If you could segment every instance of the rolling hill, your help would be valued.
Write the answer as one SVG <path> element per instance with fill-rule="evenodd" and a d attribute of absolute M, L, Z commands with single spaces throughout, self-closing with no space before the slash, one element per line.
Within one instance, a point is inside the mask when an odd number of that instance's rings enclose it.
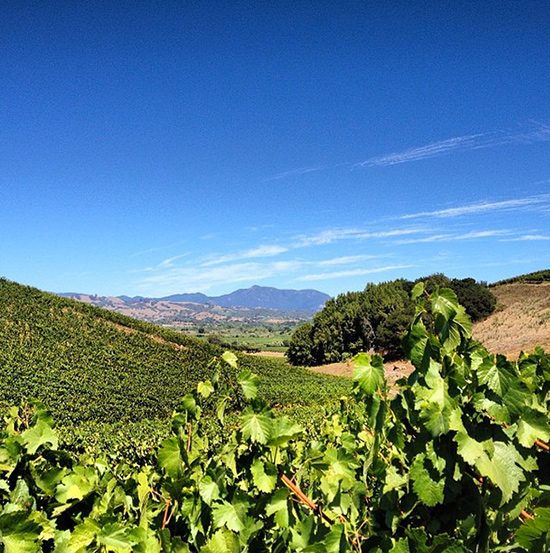
<path fill-rule="evenodd" d="M 221 353 L 220 349 L 178 333 L 113 312 L 0 279 L 0 405 L 19 403 L 24 397 L 36 397 L 43 401 L 62 424 L 77 424 L 89 421 L 108 423 L 161 419 L 168 419 L 178 401 L 201 380 L 211 378 L 212 370 L 207 367 L 214 356 Z M 261 377 L 260 394 L 270 402 L 285 405 L 317 403 L 336 397 L 348 390 L 349 384 L 336 378 L 328 379 L 301 369 L 290 370 L 276 360 L 253 358 L 244 355 L 239 358 L 241 366 L 252 370 Z"/>

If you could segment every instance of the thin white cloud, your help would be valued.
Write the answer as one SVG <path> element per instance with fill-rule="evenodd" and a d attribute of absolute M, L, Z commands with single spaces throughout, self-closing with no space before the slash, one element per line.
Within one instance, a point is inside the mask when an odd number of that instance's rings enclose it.
<path fill-rule="evenodd" d="M 538 208 L 547 208 L 550 201 L 550 194 L 543 194 L 514 199 L 490 202 L 478 202 L 466 205 L 432 211 L 427 211 L 410 214 L 399 217 L 400 220 L 431 217 L 442 218 L 455 217 L 489 212 L 504 211 L 532 210 Z"/>
<path fill-rule="evenodd" d="M 154 247 L 133 253 L 128 256 L 131 258 L 151 253 L 154 253 L 162 251 L 170 248 L 174 248 L 183 244 L 183 242 L 178 242 L 176 243 L 166 244 L 158 247 Z"/>
<path fill-rule="evenodd" d="M 327 229 L 311 236 L 303 235 L 297 237 L 294 247 L 303 247 L 325 245 L 342 240 L 352 240 L 375 239 L 386 238 L 404 235 L 408 235 L 423 232 L 423 230 L 418 228 L 407 228 L 387 231 L 368 232 L 368 231 L 357 229 Z"/>
<path fill-rule="evenodd" d="M 467 233 L 457 234 L 453 234 L 449 233 L 432 235 L 427 237 L 414 239 L 408 239 L 396 241 L 396 244 L 402 244 L 400 245 L 420 243 L 444 242 L 471 240 L 495 237 L 511 234 L 509 230 L 486 230 L 484 231 L 472 231 Z"/>
<path fill-rule="evenodd" d="M 531 121 L 529 130 L 520 132 L 500 131 L 459 136 L 431 143 L 423 146 L 411 148 L 398 152 L 372 157 L 362 162 L 354 164 L 354 167 L 368 167 L 385 166 L 418 161 L 443 155 L 453 151 L 464 151 L 495 147 L 508 144 L 517 143 L 527 144 L 550 141 L 550 126 L 543 123 Z"/>
<path fill-rule="evenodd" d="M 241 260 L 266 257 L 272 257 L 288 251 L 287 247 L 276 245 L 262 245 L 245 251 L 219 256 L 201 263 L 201 266 L 205 267 L 227 263 Z"/>
<path fill-rule="evenodd" d="M 356 255 L 354 256 L 346 256 L 329 259 L 318 262 L 317 265 L 321 267 L 329 266 L 346 265 L 352 264 L 368 260 L 379 259 L 387 256 L 375 255 Z"/>
<path fill-rule="evenodd" d="M 358 168 L 381 167 L 390 166 L 398 164 L 414 162 L 441 156 L 453 152 L 467 151 L 502 146 L 508 144 L 529 144 L 550 141 L 550 125 L 536 121 L 529 121 L 529 128 L 525 131 L 517 131 L 503 130 L 459 136 L 432 142 L 428 144 L 372 157 L 360 162 L 346 162 L 330 165 L 321 165 L 282 172 L 266 181 L 276 180 L 340 167 Z"/>
<path fill-rule="evenodd" d="M 299 176 L 313 172 L 317 172 L 333 168 L 344 165 L 350 165 L 348 164 L 339 164 L 335 165 L 323 165 L 304 168 L 300 168 L 283 172 L 276 175 L 265 180 L 264 182 L 269 181 L 278 180 L 295 176 Z"/>
<path fill-rule="evenodd" d="M 354 164 L 355 167 L 366 167 L 387 166 L 415 161 L 433 157 L 439 156 L 453 150 L 458 150 L 471 149 L 483 139 L 487 135 L 481 134 L 472 134 L 474 135 L 461 136 L 435 142 L 424 146 L 407 149 L 403 151 L 372 157 L 362 162 Z"/>
<path fill-rule="evenodd" d="M 413 265 L 396 265 L 392 266 L 387 266 L 368 269 L 355 269 L 343 271 L 337 271 L 328 273 L 310 274 L 299 277 L 295 280 L 302 281 L 313 281 L 360 276 L 408 268 L 413 267 Z"/>
<path fill-rule="evenodd" d="M 175 291 L 182 291 L 205 292 L 216 286 L 247 282 L 253 283 L 274 276 L 293 274 L 304 266 L 303 262 L 295 261 L 285 261 L 266 263 L 252 262 L 236 263 L 211 267 L 185 267 L 173 268 L 155 275 L 142 279 L 138 285 L 141 290 L 153 292 L 157 294 L 164 292 L 175 293 Z"/>
<path fill-rule="evenodd" d="M 546 241 L 550 240 L 550 235 L 532 234 L 527 234 L 519 237 L 507 239 L 502 241 Z"/>
<path fill-rule="evenodd" d="M 189 256 L 189 252 L 175 256 L 169 258 L 164 260 L 160 263 L 159 262 L 158 268 L 161 269 L 165 268 L 172 267 L 174 261 L 181 258 Z"/>

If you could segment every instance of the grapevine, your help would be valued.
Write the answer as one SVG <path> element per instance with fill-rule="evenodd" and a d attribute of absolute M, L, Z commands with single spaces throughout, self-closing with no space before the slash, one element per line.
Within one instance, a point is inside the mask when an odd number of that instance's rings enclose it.
<path fill-rule="evenodd" d="M 11 410 L 0 438 L 0 542 L 4 552 L 134 552 L 201 553 L 261 551 L 419 553 L 508 551 L 513 553 L 550 551 L 550 476 L 549 443 L 550 358 L 540 349 L 515 361 L 491 354 L 471 337 L 472 323 L 450 289 L 437 288 L 428 296 L 420 283 L 412 291 L 417 311 L 402 344 L 416 370 L 401 382 L 397 395 L 390 392 L 386 383 L 382 357 L 359 354 L 354 358 L 353 396 L 341 398 L 339 411 L 322 419 L 313 439 L 287 417 L 277 415 L 258 394 L 258 376 L 240 367 L 234 354 L 228 352 L 212 364 L 212 376 L 182 398 L 172 417 L 172 435 L 161 443 L 153 464 L 136 467 L 89 458 L 78 460 L 60 448 L 51 417 L 39 402 Z M 236 424 L 228 425 L 224 417 L 229 406 L 239 412 Z M 220 433 L 212 434 L 209 412 L 214 412 Z"/>

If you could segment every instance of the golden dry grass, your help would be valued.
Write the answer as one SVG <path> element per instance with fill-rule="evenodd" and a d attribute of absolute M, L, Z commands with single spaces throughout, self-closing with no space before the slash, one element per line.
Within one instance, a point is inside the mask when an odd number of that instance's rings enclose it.
<path fill-rule="evenodd" d="M 489 318 L 474 324 L 473 337 L 480 341 L 493 353 L 501 353 L 512 359 L 516 359 L 521 351 L 530 352 L 537 346 L 542 346 L 546 351 L 550 351 L 550 283 L 534 284 L 515 283 L 498 286 L 492 289 L 497 298 L 497 309 Z"/>

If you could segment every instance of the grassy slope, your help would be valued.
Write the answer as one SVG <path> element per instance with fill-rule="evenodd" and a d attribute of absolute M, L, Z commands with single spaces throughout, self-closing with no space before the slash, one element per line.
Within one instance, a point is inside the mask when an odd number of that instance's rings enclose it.
<path fill-rule="evenodd" d="M 0 404 L 19 403 L 23 397 L 36 397 L 44 401 L 60 423 L 138 421 L 144 419 L 161 419 L 169 417 L 176 402 L 199 381 L 210 377 L 207 366 L 212 357 L 221 351 L 209 345 L 181 334 L 111 312 L 0 279 Z M 290 369 L 279 362 L 242 356 L 242 365 L 256 372 L 261 377 L 260 392 L 269 402 L 288 405 L 322 401 L 337 397 L 349 390 L 349 383 L 338 379 L 315 375 L 304 369 Z"/>
<path fill-rule="evenodd" d="M 474 324 L 474 337 L 482 342 L 491 352 L 504 354 L 511 358 L 516 358 L 521 351 L 530 352 L 537 346 L 542 346 L 546 351 L 550 351 L 550 283 L 530 284 L 522 282 L 515 282 L 507 284 L 500 284 L 490 289 L 497 296 L 497 310 L 485 320 Z"/>

